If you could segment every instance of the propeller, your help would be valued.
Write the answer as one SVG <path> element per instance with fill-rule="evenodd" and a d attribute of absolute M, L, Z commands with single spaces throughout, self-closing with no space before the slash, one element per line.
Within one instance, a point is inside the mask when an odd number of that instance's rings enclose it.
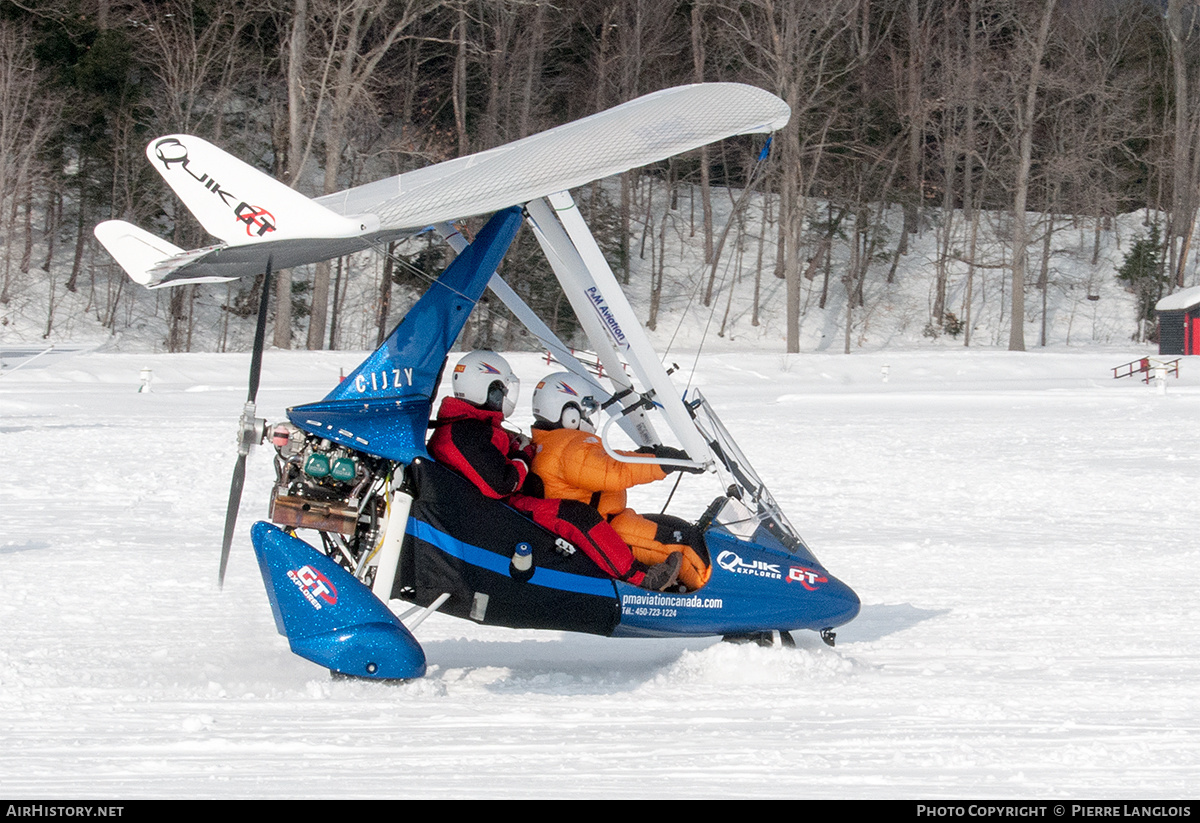
<path fill-rule="evenodd" d="M 253 345 L 249 379 L 248 397 L 239 420 L 238 453 L 231 482 L 220 561 L 218 584 L 222 588 L 244 485 L 246 460 L 251 448 L 261 442 L 265 433 L 266 421 L 256 417 L 256 397 L 259 385 L 272 271 L 272 258 L 268 256 Z"/>

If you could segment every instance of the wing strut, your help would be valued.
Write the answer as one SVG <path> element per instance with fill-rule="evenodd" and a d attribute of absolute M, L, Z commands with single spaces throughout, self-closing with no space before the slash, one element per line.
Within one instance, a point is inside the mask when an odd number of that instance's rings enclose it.
<path fill-rule="evenodd" d="M 590 385 L 602 407 L 607 408 L 613 401 L 610 393 L 572 353 L 553 331 L 497 273 L 493 273 L 488 283 L 488 287 L 512 313 L 566 369 L 582 379 Z M 644 441 L 642 430 L 654 433 L 648 421 L 644 421 L 644 415 L 640 415 L 641 431 L 629 417 L 623 416 L 616 419 L 632 440 L 650 446 L 656 440 Z M 457 254 L 461 252 L 469 245 L 460 232 L 448 223 L 437 226 L 438 231 Z M 628 386 L 623 367 L 616 361 L 620 376 L 626 383 L 618 383 L 623 387 L 619 394 L 632 393 L 632 388 Z"/>
<path fill-rule="evenodd" d="M 613 409 L 610 414 L 621 415 L 622 426 L 639 445 L 648 446 L 663 442 L 643 410 L 632 408 L 642 402 L 627 374 L 621 358 L 622 351 L 628 354 L 621 340 L 615 339 L 606 330 L 603 317 L 596 311 L 586 292 L 595 285 L 590 271 L 573 242 L 556 217 L 553 209 L 542 199 L 526 203 L 526 219 L 561 285 L 584 332 L 616 389 L 615 396 L 621 398 L 621 406 L 630 408 L 626 416 L 621 409 Z"/>
<path fill-rule="evenodd" d="M 621 400 L 627 408 L 651 400 L 661 411 L 672 431 L 692 460 L 683 464 L 700 467 L 711 460 L 707 444 L 695 427 L 681 397 L 646 336 L 641 325 L 569 193 L 563 191 L 542 200 L 528 202 L 526 207 L 531 224 L 587 336 L 614 380 L 624 390 L 628 381 L 619 365 L 618 352 L 622 352 L 646 391 L 644 395 L 633 393 Z M 672 462 L 652 457 L 640 458 L 614 454 L 609 455 L 626 462 Z M 655 436 L 643 446 L 662 442 Z M 640 409 L 629 416 L 644 415 Z"/>

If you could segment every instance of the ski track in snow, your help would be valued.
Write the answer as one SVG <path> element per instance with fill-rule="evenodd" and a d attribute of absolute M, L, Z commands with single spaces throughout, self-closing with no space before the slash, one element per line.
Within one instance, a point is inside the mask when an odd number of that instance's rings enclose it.
<path fill-rule="evenodd" d="M 794 650 L 727 645 L 711 639 L 627 640 L 492 628 L 435 614 L 417 632 L 431 664 L 427 678 L 400 686 L 344 681 L 293 655 L 277 634 L 249 544 L 248 527 L 264 513 L 273 471 L 265 449 L 251 457 L 237 538 L 224 592 L 214 582 L 248 356 L 85 354 L 8 374 L 0 383 L 0 568 L 5 596 L 0 602 L 0 792 L 9 797 L 662 797 L 1179 798 L 1200 793 L 1200 653 L 1195 493 L 1200 467 L 1192 437 L 1200 407 L 1200 368 L 1188 357 L 1165 397 L 1138 382 L 1110 380 L 1110 368 L 1140 355 L 1115 349 L 1097 352 L 910 351 L 841 355 L 719 354 L 702 358 L 693 384 L 702 388 L 821 561 L 864 599 L 861 617 L 840 629 L 833 650 L 805 632 Z M 259 410 L 278 421 L 285 406 L 321 397 L 353 353 L 268 353 Z M 716 491 L 710 478 L 687 477 L 671 511 L 697 515 Z M 546 368 L 536 355 L 512 356 L 524 383 L 516 422 L 527 429 L 529 392 Z M 637 490 L 632 505 L 657 511 L 670 488 L 662 484 Z M 135 393 L 143 365 L 154 369 L 154 393 Z"/>

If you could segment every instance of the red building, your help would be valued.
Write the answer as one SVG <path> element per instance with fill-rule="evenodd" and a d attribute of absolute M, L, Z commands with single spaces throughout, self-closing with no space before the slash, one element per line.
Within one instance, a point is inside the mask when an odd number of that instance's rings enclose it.
<path fill-rule="evenodd" d="M 1158 316 L 1159 334 L 1159 355 L 1187 355 L 1200 354 L 1200 286 L 1178 291 L 1161 299 L 1155 307 Z"/>

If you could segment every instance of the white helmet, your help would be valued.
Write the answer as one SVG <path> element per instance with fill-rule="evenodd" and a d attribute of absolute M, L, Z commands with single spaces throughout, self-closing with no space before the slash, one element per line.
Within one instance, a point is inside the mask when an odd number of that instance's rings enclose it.
<path fill-rule="evenodd" d="M 501 411 L 506 418 L 514 411 L 519 393 L 520 382 L 505 359 L 494 352 L 486 350 L 476 350 L 465 355 L 454 368 L 452 383 L 454 396 L 482 408 L 494 411 Z"/>
<path fill-rule="evenodd" d="M 568 372 L 560 372 L 546 376 L 537 386 L 533 394 L 532 409 L 535 418 L 542 423 L 569 429 L 580 429 L 591 432 L 595 430 L 590 415 L 599 408 L 592 385 L 576 375 Z"/>

